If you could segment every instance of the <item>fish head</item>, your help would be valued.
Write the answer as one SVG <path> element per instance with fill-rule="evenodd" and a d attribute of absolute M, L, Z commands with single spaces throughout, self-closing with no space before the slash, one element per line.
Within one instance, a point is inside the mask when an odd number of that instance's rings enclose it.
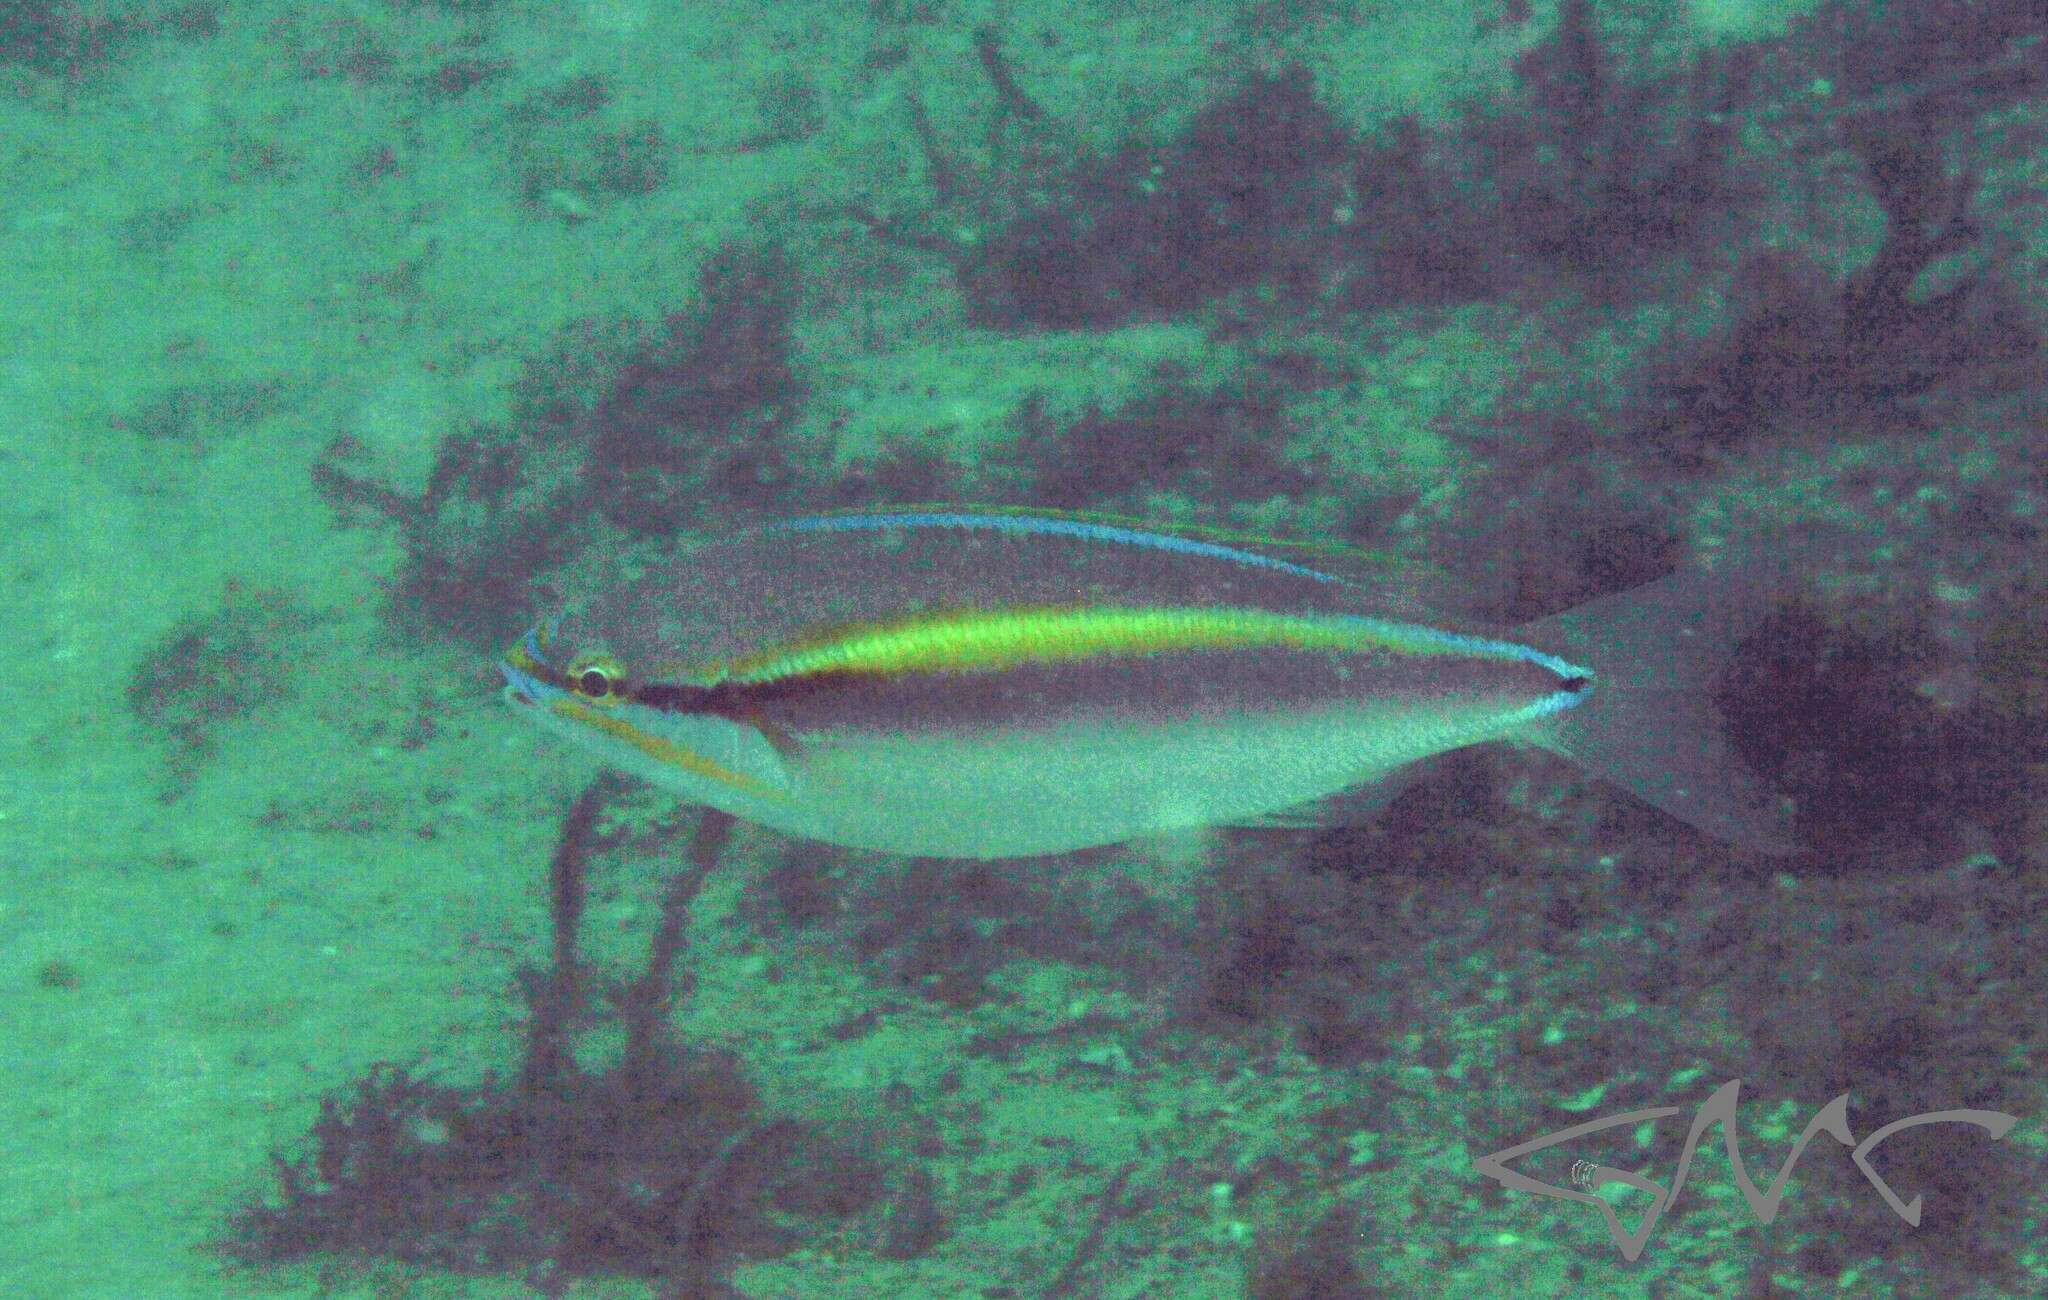
<path fill-rule="evenodd" d="M 627 665 L 584 620 L 559 613 L 536 624 L 504 652 L 498 667 L 505 681 L 505 699 L 517 710 L 557 714 L 574 713 L 581 709 L 616 710 L 628 696 L 633 676 Z"/>
<path fill-rule="evenodd" d="M 499 664 L 507 703 L 532 722 L 613 766 L 698 801 L 762 821 L 786 796 L 787 777 L 775 742 L 749 723 L 688 705 L 702 688 L 689 683 L 690 667 L 648 652 L 644 637 L 608 632 L 619 624 L 604 601 L 595 615 L 571 611 L 540 622 L 504 652 Z"/>

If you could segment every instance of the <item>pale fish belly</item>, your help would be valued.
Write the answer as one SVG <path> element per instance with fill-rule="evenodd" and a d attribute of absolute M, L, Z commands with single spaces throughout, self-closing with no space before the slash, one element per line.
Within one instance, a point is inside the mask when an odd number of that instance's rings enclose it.
<path fill-rule="evenodd" d="M 1156 726 L 1121 718 L 1065 720 L 1055 726 L 1005 728 L 988 734 L 863 734 L 840 741 L 811 737 L 789 770 L 788 802 L 780 807 L 755 806 L 747 815 L 789 833 L 904 854 L 983 858 L 1043 854 L 1202 827 L 1245 823 L 1367 783 L 1402 765 L 1458 745 L 1496 738 L 1512 727 L 1383 702 L 1372 708 L 1336 705 L 1296 715 L 1268 713 L 1226 718 L 1182 718 Z"/>

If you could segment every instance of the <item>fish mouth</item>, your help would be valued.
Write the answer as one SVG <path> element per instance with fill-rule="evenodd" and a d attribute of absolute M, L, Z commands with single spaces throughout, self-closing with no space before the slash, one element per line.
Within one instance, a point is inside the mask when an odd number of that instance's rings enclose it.
<path fill-rule="evenodd" d="M 546 689 L 541 679 L 522 665 L 508 659 L 500 662 L 499 668 L 505 682 L 504 690 L 508 700 L 516 704 L 536 707 L 544 697 Z"/>
<path fill-rule="evenodd" d="M 510 649 L 497 665 L 505 681 L 503 694 L 507 702 L 517 707 L 538 708 L 545 695 L 546 687 L 539 673 L 546 671 L 545 666 L 537 662 L 528 651 L 531 641 L 530 637 L 527 642 Z"/>
<path fill-rule="evenodd" d="M 497 667 L 505 680 L 504 695 L 508 703 L 519 707 L 538 708 L 548 696 L 550 686 L 558 679 L 545 659 L 542 647 L 543 627 L 537 624 L 517 642 L 507 648 Z"/>

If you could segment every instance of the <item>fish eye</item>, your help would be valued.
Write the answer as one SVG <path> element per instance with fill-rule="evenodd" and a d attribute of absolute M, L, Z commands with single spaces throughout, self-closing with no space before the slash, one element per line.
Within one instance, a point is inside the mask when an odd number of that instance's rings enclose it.
<path fill-rule="evenodd" d="M 622 694 L 625 673 L 617 662 L 606 657 L 596 657 L 581 660 L 571 665 L 566 675 L 577 693 L 587 698 L 601 700 Z"/>

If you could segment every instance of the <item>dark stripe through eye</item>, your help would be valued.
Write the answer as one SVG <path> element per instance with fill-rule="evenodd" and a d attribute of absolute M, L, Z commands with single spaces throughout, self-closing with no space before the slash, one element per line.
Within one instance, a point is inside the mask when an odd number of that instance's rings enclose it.
<path fill-rule="evenodd" d="M 763 706 L 777 701 L 813 696 L 856 679 L 857 675 L 827 670 L 782 680 L 702 686 L 682 684 L 652 683 L 630 688 L 625 694 L 633 703 L 665 712 L 743 718 L 751 716 Z"/>
<path fill-rule="evenodd" d="M 632 700 L 644 706 L 665 712 L 707 712 L 715 696 L 717 688 L 695 686 L 651 683 L 634 689 L 631 693 Z"/>
<path fill-rule="evenodd" d="M 1562 679 L 1558 688 L 1565 693 L 1578 694 L 1588 689 L 1592 683 L 1591 676 L 1579 675 Z"/>

